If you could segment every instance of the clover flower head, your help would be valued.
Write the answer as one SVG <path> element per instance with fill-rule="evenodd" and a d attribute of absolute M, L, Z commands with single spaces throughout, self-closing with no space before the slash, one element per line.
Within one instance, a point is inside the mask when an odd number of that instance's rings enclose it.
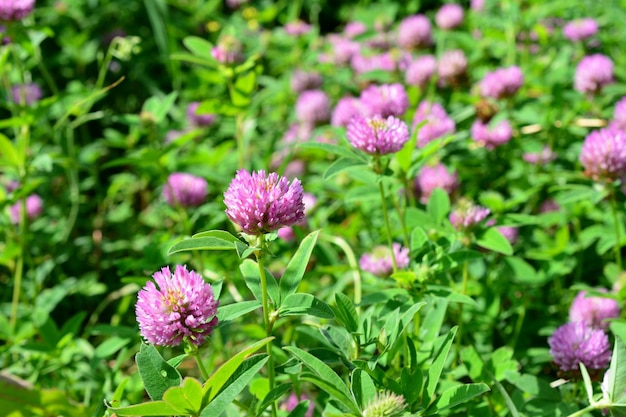
<path fill-rule="evenodd" d="M 370 115 L 377 115 L 382 117 L 393 116 L 401 117 L 407 109 L 409 104 L 407 94 L 403 85 L 398 83 L 393 84 L 371 85 L 362 92 L 360 98 L 362 103 L 367 109 Z"/>
<path fill-rule="evenodd" d="M 468 62 L 463 50 L 457 49 L 445 51 L 439 59 L 437 68 L 440 84 L 444 86 L 458 84 L 463 78 L 466 75 Z"/>
<path fill-rule="evenodd" d="M 626 173 L 626 132 L 620 130 L 612 127 L 608 127 L 603 129 L 595 130 L 588 134 L 583 143 L 579 159 L 585 170 L 585 174 L 595 180 L 606 180 L 611 181 L 622 178 Z"/>
<path fill-rule="evenodd" d="M 434 56 L 430 55 L 423 55 L 410 62 L 406 70 L 405 77 L 406 84 L 422 87 L 426 86 L 434 74 L 437 69 L 437 62 Z"/>
<path fill-rule="evenodd" d="M 216 315 L 219 302 L 215 300 L 213 290 L 210 284 L 204 282 L 201 276 L 193 270 L 188 271 L 185 266 L 177 265 L 173 275 L 168 267 L 164 267 L 153 275 L 154 281 L 149 281 L 143 289 L 139 291 L 136 307 L 136 315 L 141 335 L 150 343 L 160 346 L 177 346 L 185 339 L 197 346 L 201 345 L 210 334 L 218 323 Z"/>
<path fill-rule="evenodd" d="M 491 150 L 510 141 L 512 137 L 512 128 L 507 120 L 501 120 L 496 123 L 488 124 L 476 119 L 471 128 L 472 139 L 486 148 Z"/>
<path fill-rule="evenodd" d="M 504 68 L 500 68 L 492 72 L 488 72 L 483 78 L 480 83 L 480 90 L 482 95 L 486 97 L 490 97 L 498 99 L 506 98 L 512 96 L 520 89 L 524 82 L 524 75 L 520 68 L 515 66 Z"/>
<path fill-rule="evenodd" d="M 0 21 L 18 21 L 23 19 L 33 11 L 35 3 L 35 0 L 4 0 L 0 2 Z"/>
<path fill-rule="evenodd" d="M 43 200 L 39 195 L 35 194 L 30 194 L 26 199 L 26 216 L 29 220 L 33 220 L 42 214 L 43 210 Z M 9 208 L 10 212 L 11 222 L 14 224 L 19 224 L 22 210 L 22 202 L 18 201 Z"/>
<path fill-rule="evenodd" d="M 211 53 L 212 57 L 219 62 L 228 65 L 238 64 L 244 61 L 243 47 L 240 41 L 235 37 L 231 35 L 223 35 L 216 46 L 212 48 Z"/>
<path fill-rule="evenodd" d="M 347 125 L 354 115 L 363 115 L 367 114 L 366 107 L 362 103 L 360 99 L 351 96 L 347 96 L 340 99 L 332 112 L 331 121 L 331 125 L 336 126 L 347 126 Z"/>
<path fill-rule="evenodd" d="M 303 220 L 305 216 L 304 210 L 303 191 L 300 181 L 296 178 L 290 184 L 286 177 L 282 177 L 275 173 L 266 174 L 264 170 L 257 171 L 253 173 L 240 169 L 224 194 L 224 202 L 227 208 L 226 213 L 230 220 L 242 228 L 244 233 L 251 235 L 258 235 L 275 231 L 283 227 L 293 225 Z"/>
<path fill-rule="evenodd" d="M 470 229 L 485 220 L 490 213 L 490 209 L 476 205 L 466 200 L 462 200 L 456 209 L 449 214 L 449 219 L 453 227 L 454 227 L 458 230 L 465 231 Z"/>
<path fill-rule="evenodd" d="M 404 49 L 417 49 L 427 47 L 433 43 L 432 36 L 432 27 L 430 22 L 426 16 L 419 14 L 405 18 L 400 24 L 398 28 L 397 42 L 400 47 Z"/>
<path fill-rule="evenodd" d="M 313 401 L 311 401 L 309 397 L 303 394 L 301 394 L 299 398 L 295 393 L 291 393 L 287 399 L 282 404 L 280 408 L 288 412 L 290 412 L 295 409 L 298 404 L 303 401 L 309 400 L 309 405 L 304 417 L 313 417 L 314 409 L 314 405 Z"/>
<path fill-rule="evenodd" d="M 169 176 L 163 190 L 163 194 L 168 204 L 172 206 L 179 205 L 183 207 L 194 207 L 203 204 L 206 199 L 208 193 L 207 189 L 208 185 L 207 181 L 203 178 L 187 173 L 174 173 Z"/>
<path fill-rule="evenodd" d="M 497 228 L 498 232 L 508 240 L 510 244 L 514 244 L 517 242 L 518 236 L 518 230 L 516 227 L 508 226 L 501 226 Z"/>
<path fill-rule="evenodd" d="M 543 165 L 548 163 L 556 159 L 557 155 L 552 150 L 549 146 L 545 146 L 540 152 L 527 152 L 523 154 L 523 160 L 531 164 L 538 165 Z"/>
<path fill-rule="evenodd" d="M 555 331 L 548 339 L 549 349 L 554 361 L 563 372 L 573 371 L 575 372 L 579 370 L 579 363 L 581 362 L 590 370 L 601 370 L 606 368 L 611 359 L 611 351 L 608 337 L 604 331 L 587 326 L 583 321 L 570 322 L 558 327 Z"/>
<path fill-rule="evenodd" d="M 420 196 L 420 202 L 426 205 L 433 191 L 437 188 L 442 188 L 449 196 L 458 186 L 458 175 L 449 172 L 445 165 L 439 163 L 432 166 L 423 166 L 415 180 L 414 186 L 416 191 Z"/>
<path fill-rule="evenodd" d="M 15 103 L 22 103 L 27 106 L 29 106 L 37 102 L 42 98 L 43 94 L 41 89 L 38 84 L 34 83 L 27 83 L 22 85 L 15 85 L 11 87 L 11 94 L 12 98 Z"/>
<path fill-rule="evenodd" d="M 614 70 L 614 62 L 608 57 L 601 54 L 593 54 L 583 58 L 576 67 L 574 81 L 574 88 L 578 91 L 584 94 L 598 94 L 605 86 L 614 82 L 613 72 Z"/>
<path fill-rule="evenodd" d="M 616 104 L 614 108 L 613 119 L 610 125 L 615 128 L 619 129 L 626 132 L 626 97 L 621 98 Z"/>
<path fill-rule="evenodd" d="M 332 62 L 338 65 L 349 65 L 354 57 L 360 54 L 361 46 L 358 42 L 336 35 L 329 35 L 327 39 L 332 49 L 332 53 L 329 59 Z"/>
<path fill-rule="evenodd" d="M 191 125 L 200 127 L 203 126 L 209 126 L 213 124 L 216 118 L 215 114 L 205 113 L 199 113 L 198 109 L 201 103 L 199 102 L 191 102 L 187 107 L 186 114 L 189 121 Z"/>
<path fill-rule="evenodd" d="M 308 24 L 301 20 L 297 20 L 288 23 L 284 25 L 284 29 L 286 33 L 292 36 L 301 36 L 306 34 L 310 32 L 312 28 L 312 26 Z"/>
<path fill-rule="evenodd" d="M 573 322 L 583 321 L 586 326 L 598 329 L 607 330 L 610 323 L 604 319 L 617 318 L 620 314 L 620 308 L 619 303 L 615 300 L 610 298 L 594 296 L 587 296 L 587 291 L 580 291 L 574 299 L 570 307 L 569 314 L 569 320 Z M 599 290 L 606 293 L 606 289 Z"/>
<path fill-rule="evenodd" d="M 309 90 L 301 93 L 296 102 L 296 116 L 299 121 L 305 123 L 314 124 L 326 122 L 330 119 L 330 101 L 326 93 L 320 90 Z"/>
<path fill-rule="evenodd" d="M 464 16 L 464 12 L 462 7 L 457 4 L 444 4 L 438 11 L 435 17 L 435 21 L 438 27 L 445 30 L 453 29 L 458 27 L 462 24 Z"/>
<path fill-rule="evenodd" d="M 352 21 L 348 22 L 344 28 L 343 33 L 346 37 L 351 39 L 364 33 L 367 31 L 367 27 L 365 23 L 358 21 Z"/>
<path fill-rule="evenodd" d="M 413 119 L 413 128 L 422 122 L 426 122 L 419 129 L 417 136 L 417 146 L 421 148 L 436 139 L 455 132 L 456 128 L 455 122 L 449 117 L 446 111 L 440 103 L 431 103 L 427 101 L 422 101 L 419 105 Z"/>
<path fill-rule="evenodd" d="M 371 252 L 363 254 L 358 262 L 361 270 L 369 272 L 376 276 L 383 277 L 389 276 L 393 271 L 393 261 L 389 247 L 380 245 L 382 246 L 376 246 Z M 398 243 L 393 243 L 393 253 L 396 260 L 396 264 L 399 269 L 403 269 L 407 267 L 410 261 L 409 256 L 409 249 L 403 247 Z"/>
<path fill-rule="evenodd" d="M 598 24 L 594 19 L 590 18 L 584 18 L 571 21 L 563 27 L 563 35 L 568 39 L 573 42 L 580 41 L 587 39 L 595 35 L 598 31 Z"/>
<path fill-rule="evenodd" d="M 320 74 L 316 72 L 311 72 L 300 70 L 295 70 L 291 77 L 290 84 L 291 87 L 294 92 L 299 94 L 305 91 L 310 90 L 318 89 L 322 84 L 322 78 Z"/>
<path fill-rule="evenodd" d="M 360 53 L 355 53 L 352 57 L 350 63 L 351 67 L 357 74 L 361 74 L 372 71 L 379 70 L 390 72 L 395 71 L 397 63 L 391 53 L 385 51 L 385 53 L 370 55 L 364 55 Z"/>
<path fill-rule="evenodd" d="M 383 155 L 398 152 L 409 139 L 409 133 L 407 125 L 401 120 L 389 115 L 386 119 L 380 116 L 366 117 L 356 115 L 352 118 L 348 124 L 346 133 L 348 140 L 354 147 L 372 155 Z"/>

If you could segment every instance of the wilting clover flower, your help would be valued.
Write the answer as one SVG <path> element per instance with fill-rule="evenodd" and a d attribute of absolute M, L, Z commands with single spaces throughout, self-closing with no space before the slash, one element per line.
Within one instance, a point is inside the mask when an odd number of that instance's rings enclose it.
<path fill-rule="evenodd" d="M 42 98 L 43 94 L 41 89 L 38 84 L 32 83 L 28 83 L 21 85 L 16 85 L 11 88 L 11 92 L 12 98 L 15 103 L 22 104 L 29 106 L 37 102 Z"/>
<path fill-rule="evenodd" d="M 139 291 L 136 307 L 136 315 L 141 335 L 150 343 L 160 346 L 177 346 L 185 339 L 197 346 L 201 345 L 210 334 L 218 323 L 217 312 L 219 301 L 215 300 L 213 290 L 210 284 L 204 282 L 201 276 L 194 271 L 188 271 L 185 266 L 177 265 L 173 275 L 168 266 L 154 273 L 153 277 L 158 287 L 151 281 L 147 282 L 145 287 Z"/>
<path fill-rule="evenodd" d="M 437 69 L 437 63 L 435 57 L 431 55 L 423 55 L 410 62 L 405 74 L 405 80 L 407 84 L 422 87 L 426 86 Z"/>
<path fill-rule="evenodd" d="M 606 368 L 611 358 L 611 351 L 608 337 L 603 330 L 596 329 L 589 327 L 582 321 L 577 322 L 570 322 L 563 325 L 556 329 L 554 333 L 548 338 L 548 343 L 550 347 L 550 353 L 553 357 L 554 361 L 562 371 L 578 371 L 580 361 L 590 370 L 600 370 Z"/>
<path fill-rule="evenodd" d="M 298 223 L 304 219 L 303 189 L 300 182 L 296 177 L 290 184 L 286 177 L 282 177 L 275 173 L 266 174 L 264 170 L 251 173 L 245 170 L 240 169 L 224 194 L 224 202 L 227 208 L 226 213 L 230 220 L 242 228 L 244 233 L 251 235 L 258 235 L 267 233 Z"/>
<path fill-rule="evenodd" d="M 373 248 L 372 252 L 363 254 L 358 262 L 361 270 L 369 272 L 376 276 L 385 277 L 389 275 L 393 272 L 393 262 L 391 252 L 388 246 L 381 245 Z M 398 243 L 393 243 L 393 252 L 398 269 L 403 269 L 407 267 L 410 261 L 409 256 L 409 249 L 403 247 Z"/>
<path fill-rule="evenodd" d="M 35 0 L 4 0 L 0 2 L 0 21 L 17 21 L 22 19 L 31 13 L 33 9 L 35 4 Z"/>
<path fill-rule="evenodd" d="M 296 116 L 299 121 L 312 124 L 322 123 L 328 121 L 330 117 L 330 101 L 326 93 L 320 90 L 309 90 L 301 93 L 296 102 Z"/>
<path fill-rule="evenodd" d="M 563 28 L 563 35 L 571 41 L 579 41 L 584 40 L 593 36 L 598 32 L 598 24 L 594 19 L 590 18 L 583 18 L 574 20 L 566 24 Z"/>
<path fill-rule="evenodd" d="M 583 143 L 579 159 L 585 170 L 585 174 L 595 180 L 607 180 L 611 181 L 622 178 L 626 173 L 626 134 L 625 132 L 615 128 L 608 127 L 603 129 L 592 131 L 585 139 Z"/>
<path fill-rule="evenodd" d="M 613 61 L 607 56 L 600 54 L 594 54 L 585 57 L 580 61 L 576 68 L 574 80 L 574 88 L 578 91 L 585 94 L 596 94 L 600 92 L 603 87 L 614 82 L 613 74 L 614 66 Z"/>
<path fill-rule="evenodd" d="M 174 206 L 179 205 L 183 207 L 192 207 L 202 205 L 206 199 L 208 183 L 204 178 L 199 177 L 186 173 L 174 173 L 169 176 L 163 190 L 163 194 L 169 205 Z"/>
<path fill-rule="evenodd" d="M 463 9 L 460 5 L 456 4 L 444 4 L 438 11 L 435 17 L 435 21 L 438 27 L 442 29 L 447 30 L 456 28 L 461 25 L 463 21 L 464 13 Z"/>
<path fill-rule="evenodd" d="M 432 141 L 436 139 L 455 132 L 456 128 L 455 122 L 450 118 L 441 104 L 437 103 L 431 103 L 427 101 L 422 101 L 419 105 L 414 115 L 413 124 L 414 128 L 422 122 L 426 122 L 419 129 L 417 136 L 417 146 L 421 148 L 425 146 Z"/>
<path fill-rule="evenodd" d="M 217 45 L 211 49 L 211 53 L 212 57 L 222 64 L 232 65 L 241 63 L 244 59 L 243 51 L 243 47 L 240 41 L 235 37 L 231 35 L 224 35 L 219 41 Z"/>
<path fill-rule="evenodd" d="M 30 220 L 32 220 L 39 216 L 43 211 L 43 200 L 39 195 L 35 194 L 30 194 L 26 199 L 26 217 Z M 18 201 L 10 207 L 10 211 L 11 221 L 14 224 L 19 224 L 22 210 L 22 202 Z"/>
<path fill-rule="evenodd" d="M 214 114 L 206 113 L 199 113 L 198 109 L 201 103 L 199 102 L 191 102 L 187 107 L 186 114 L 189 121 L 193 126 L 209 126 L 213 124 L 215 120 L 216 116 Z"/>
<path fill-rule="evenodd" d="M 406 407 L 406 403 L 404 398 L 402 395 L 398 395 L 392 392 L 387 391 L 387 392 L 377 394 L 375 398 L 371 400 L 363 412 L 363 417 L 398 417 L 404 414 L 404 411 Z"/>
<path fill-rule="evenodd" d="M 407 94 L 403 85 L 395 82 L 394 84 L 372 85 L 362 91 L 360 98 L 362 103 L 371 115 L 377 115 L 382 117 L 393 116 L 401 116 L 407 109 L 409 104 Z"/>
<path fill-rule="evenodd" d="M 472 139 L 488 149 L 493 149 L 510 141 L 512 134 L 512 130 L 508 121 L 504 120 L 491 124 L 486 124 L 479 120 L 475 120 L 471 128 Z"/>
<path fill-rule="evenodd" d="M 461 201 L 456 209 L 449 214 L 449 219 L 453 227 L 462 231 L 468 230 L 485 220 L 490 213 L 490 209 L 476 205 L 468 201 L 464 200 Z"/>
<path fill-rule="evenodd" d="M 462 82 L 465 78 L 467 70 L 467 59 L 463 51 L 458 49 L 450 50 L 443 53 L 439 60 L 437 69 L 441 86 L 452 85 L 456 85 Z"/>
<path fill-rule="evenodd" d="M 400 24 L 398 28 L 398 35 L 397 42 L 400 47 L 406 49 L 415 49 L 427 47 L 432 44 L 432 28 L 430 22 L 426 16 L 419 14 L 405 18 Z"/>
<path fill-rule="evenodd" d="M 619 129 L 626 132 L 626 97 L 621 98 L 616 104 L 614 108 L 613 119 L 610 125 L 615 128 Z"/>
<path fill-rule="evenodd" d="M 409 133 L 407 125 L 401 120 L 391 116 L 385 118 L 378 116 L 368 117 L 358 116 L 354 116 L 348 124 L 346 133 L 348 141 L 356 148 L 372 155 L 383 155 L 398 152 L 409 139 Z"/>
<path fill-rule="evenodd" d="M 320 74 L 315 72 L 310 72 L 299 70 L 295 70 L 292 76 L 290 81 L 290 85 L 293 91 L 297 93 L 301 93 L 307 90 L 313 90 L 319 88 L 322 84 L 322 78 Z"/>
<path fill-rule="evenodd" d="M 353 116 L 358 115 L 366 115 L 366 108 L 358 98 L 348 96 L 340 99 L 332 112 L 331 121 L 331 125 L 336 126 L 346 126 Z"/>
<path fill-rule="evenodd" d="M 302 401 L 309 400 L 309 404 L 306 414 L 305 412 L 305 417 L 313 417 L 314 409 L 314 404 L 305 394 L 301 394 L 299 399 L 295 393 L 291 393 L 287 400 L 282 404 L 280 408 L 290 412 L 295 409 L 298 404 Z"/>
<path fill-rule="evenodd" d="M 609 298 L 597 296 L 588 296 L 587 291 L 580 291 L 572 302 L 569 312 L 569 320 L 573 322 L 583 321 L 586 326 L 598 329 L 607 330 L 610 323 L 604 319 L 618 318 L 620 314 L 620 306 L 616 300 Z M 604 289 L 601 289 L 600 292 L 608 292 Z"/>
<path fill-rule="evenodd" d="M 498 69 L 492 72 L 488 72 L 483 78 L 480 83 L 480 90 L 482 95 L 486 97 L 492 97 L 498 99 L 509 97 L 515 94 L 524 83 L 524 76 L 520 68 L 516 66 L 510 66 L 512 67 Z"/>
<path fill-rule="evenodd" d="M 437 188 L 442 188 L 449 196 L 458 186 L 458 177 L 456 173 L 453 174 L 449 172 L 445 165 L 439 163 L 433 166 L 423 166 L 415 180 L 414 186 L 416 193 L 420 195 L 420 202 L 426 205 L 433 191 Z"/>
<path fill-rule="evenodd" d="M 527 152 L 523 154 L 523 160 L 529 163 L 537 165 L 543 165 L 551 161 L 555 160 L 557 156 L 552 150 L 549 146 L 545 146 L 540 152 Z"/>

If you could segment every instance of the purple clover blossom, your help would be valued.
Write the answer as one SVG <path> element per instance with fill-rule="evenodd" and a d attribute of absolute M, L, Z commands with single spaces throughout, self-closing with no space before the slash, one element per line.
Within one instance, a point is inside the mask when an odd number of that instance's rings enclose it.
<path fill-rule="evenodd" d="M 463 51 L 458 49 L 445 51 L 440 58 L 437 66 L 437 70 L 439 77 L 439 81 L 442 86 L 459 84 L 466 76 L 468 61 Z"/>
<path fill-rule="evenodd" d="M 309 123 L 292 123 L 289 127 L 283 136 L 282 141 L 286 144 L 302 142 L 308 141 L 311 137 L 314 126 Z"/>
<path fill-rule="evenodd" d="M 584 94 L 596 94 L 600 92 L 603 87 L 614 82 L 613 74 L 614 66 L 613 61 L 607 56 L 600 54 L 594 54 L 585 57 L 580 61 L 576 68 L 574 80 L 574 88 L 578 91 Z"/>
<path fill-rule="evenodd" d="M 433 42 L 432 37 L 432 27 L 430 22 L 426 16 L 420 14 L 406 17 L 400 24 L 398 28 L 398 33 L 397 42 L 400 47 L 407 50 L 423 48 L 430 46 Z"/>
<path fill-rule="evenodd" d="M 418 175 L 415 179 L 414 186 L 416 193 L 420 195 L 420 201 L 423 205 L 427 203 L 433 191 L 437 188 L 441 188 L 449 195 L 457 189 L 458 185 L 458 177 L 456 173 L 453 174 L 449 172 L 445 165 L 439 163 L 433 166 L 423 166 Z"/>
<path fill-rule="evenodd" d="M 437 62 L 434 56 L 430 55 L 423 55 L 410 62 L 405 74 L 405 80 L 407 84 L 421 87 L 422 88 L 426 86 L 434 74 L 437 69 Z"/>
<path fill-rule="evenodd" d="M 441 104 L 437 103 L 431 103 L 427 101 L 422 101 L 419 105 L 413 119 L 413 127 L 425 121 L 425 123 L 419 129 L 417 136 L 417 146 L 421 148 L 434 140 L 455 132 L 456 128 L 455 122 L 450 118 Z"/>
<path fill-rule="evenodd" d="M 33 11 L 35 3 L 35 0 L 4 0 L 0 2 L 0 21 L 18 21 L 23 19 Z"/>
<path fill-rule="evenodd" d="M 379 70 L 390 72 L 394 71 L 396 68 L 396 62 L 391 53 L 385 52 L 387 53 L 365 56 L 360 53 L 354 54 L 350 62 L 351 67 L 357 74 L 361 74 L 372 71 Z"/>
<path fill-rule="evenodd" d="M 304 417 L 313 417 L 314 409 L 314 403 L 306 395 L 302 394 L 298 397 L 295 393 L 291 393 L 287 400 L 282 404 L 280 408 L 288 412 L 292 412 L 301 401 L 309 400 L 309 405 Z"/>
<path fill-rule="evenodd" d="M 389 276 L 393 271 L 393 261 L 391 256 L 391 252 L 388 246 L 381 246 L 383 245 L 373 248 L 372 252 L 363 254 L 358 262 L 361 270 L 369 272 L 376 276 L 383 277 Z M 398 243 L 393 243 L 393 251 L 396 263 L 398 269 L 403 269 L 407 267 L 410 261 L 409 256 L 409 249 L 403 247 Z"/>
<path fill-rule="evenodd" d="M 205 113 L 198 113 L 198 109 L 201 103 L 199 102 L 191 102 L 187 107 L 186 113 L 188 121 L 194 126 L 200 127 L 203 126 L 209 126 L 213 124 L 216 118 L 215 114 Z"/>
<path fill-rule="evenodd" d="M 578 371 L 580 361 L 590 370 L 601 370 L 606 368 L 611 358 L 611 353 L 608 336 L 601 330 L 589 327 L 582 321 L 570 322 L 563 325 L 556 329 L 554 333 L 548 339 L 548 343 L 550 347 L 550 353 L 553 357 L 554 361 L 562 371 Z"/>
<path fill-rule="evenodd" d="M 486 0 L 470 0 L 470 7 L 473 11 L 478 12 L 482 11 L 484 9 L 485 1 Z"/>
<path fill-rule="evenodd" d="M 520 89 L 524 82 L 524 76 L 520 68 L 516 66 L 512 66 L 510 67 L 498 69 L 492 72 L 488 72 L 483 78 L 480 83 L 480 90 L 482 95 L 486 97 L 490 97 L 498 99 L 506 98 L 512 96 Z"/>
<path fill-rule="evenodd" d="M 457 209 L 451 212 L 449 216 L 449 219 L 453 227 L 458 230 L 464 231 L 468 230 L 477 225 L 484 220 L 485 220 L 490 213 L 489 209 L 476 205 L 467 201 L 461 201 Z"/>
<path fill-rule="evenodd" d="M 329 61 L 339 65 L 345 65 L 350 64 L 354 56 L 360 55 L 361 47 L 359 43 L 334 34 L 327 37 L 329 43 L 332 48 L 332 53 Z"/>
<path fill-rule="evenodd" d="M 26 199 L 26 213 L 27 219 L 32 220 L 40 216 L 43 211 L 43 200 L 39 195 L 35 194 L 30 194 Z M 10 207 L 10 212 L 11 222 L 14 224 L 19 224 L 22 210 L 22 201 L 18 201 Z"/>
<path fill-rule="evenodd" d="M 580 41 L 587 39 L 595 35 L 598 31 L 598 24 L 594 19 L 590 18 L 583 18 L 574 20 L 566 24 L 563 28 L 563 35 L 568 39 L 573 42 Z"/>
<path fill-rule="evenodd" d="M 616 104 L 614 108 L 613 119 L 610 126 L 621 130 L 626 132 L 626 97 L 621 98 Z"/>
<path fill-rule="evenodd" d="M 409 104 L 407 94 L 403 85 L 395 82 L 394 84 L 372 85 L 365 89 L 361 94 L 360 99 L 363 105 L 367 108 L 368 114 L 382 116 L 380 117 L 395 116 L 399 117 L 403 115 L 407 109 Z"/>
<path fill-rule="evenodd" d="M 618 179 L 623 178 L 626 173 L 626 133 L 616 128 L 609 127 L 593 131 L 587 135 L 583 143 L 579 159 L 585 170 L 585 174 L 595 180 L 607 180 L 612 181 Z"/>
<path fill-rule="evenodd" d="M 307 90 L 313 90 L 319 88 L 322 84 L 322 78 L 320 74 L 315 72 L 310 72 L 299 70 L 295 70 L 291 77 L 290 84 L 291 87 L 294 92 L 299 94 Z"/>
<path fill-rule="evenodd" d="M 224 202 L 227 208 L 226 213 L 230 220 L 240 227 L 244 233 L 251 235 L 258 235 L 278 230 L 282 227 L 295 225 L 305 218 L 303 198 L 303 189 L 300 182 L 296 177 L 290 184 L 286 177 L 282 177 L 275 173 L 266 174 L 264 170 L 251 173 L 245 170 L 240 169 L 224 194 Z"/>
<path fill-rule="evenodd" d="M 348 96 L 340 99 L 332 112 L 331 121 L 331 125 L 336 126 L 346 126 L 353 116 L 358 115 L 366 115 L 366 108 L 358 98 Z"/>
<path fill-rule="evenodd" d="M 300 20 L 295 20 L 297 21 L 290 22 L 284 25 L 284 29 L 287 34 L 293 36 L 301 36 L 306 34 L 310 32 L 312 28 L 312 26 Z"/>
<path fill-rule="evenodd" d="M 527 152 L 523 154 L 523 160 L 529 163 L 536 165 L 543 165 L 548 163 L 556 159 L 557 155 L 552 150 L 549 146 L 545 146 L 540 152 Z"/>
<path fill-rule="evenodd" d="M 508 226 L 499 226 L 497 229 L 500 234 L 506 238 L 509 242 L 512 245 L 516 243 L 518 239 L 518 230 L 516 227 Z"/>
<path fill-rule="evenodd" d="M 464 16 L 464 12 L 462 7 L 457 4 L 444 4 L 438 11 L 435 17 L 435 21 L 438 27 L 442 29 L 447 30 L 453 29 L 458 27 L 462 24 Z"/>
<path fill-rule="evenodd" d="M 224 35 L 219 41 L 217 45 L 211 49 L 211 54 L 214 59 L 223 64 L 228 65 L 238 64 L 244 61 L 243 47 L 240 41 L 232 35 Z"/>
<path fill-rule="evenodd" d="M 501 120 L 496 123 L 486 124 L 479 120 L 476 120 L 471 127 L 471 133 L 473 140 L 477 142 L 486 148 L 491 150 L 510 141 L 512 137 L 512 128 L 507 120 Z"/>
<path fill-rule="evenodd" d="M 301 122 L 313 125 L 326 122 L 330 119 L 330 101 L 327 94 L 323 91 L 319 90 L 309 90 L 301 93 L 296 102 L 296 118 Z"/>
<path fill-rule="evenodd" d="M 158 346 L 177 346 L 185 339 L 196 346 L 200 346 L 218 324 L 217 311 L 219 301 L 215 300 L 213 290 L 210 284 L 204 282 L 201 276 L 193 270 L 187 271 L 186 266 L 177 265 L 173 276 L 168 266 L 154 273 L 153 277 L 158 287 L 150 280 L 138 294 L 138 300 L 136 306 L 136 313 L 141 335 L 149 342 Z"/>
<path fill-rule="evenodd" d="M 178 172 L 170 175 L 163 189 L 163 194 L 169 205 L 174 206 L 179 205 L 183 207 L 194 207 L 203 204 L 208 194 L 207 190 L 208 184 L 204 178 L 198 177 L 191 174 Z"/>
<path fill-rule="evenodd" d="M 353 22 L 348 22 L 344 28 L 343 33 L 345 37 L 351 39 L 360 35 L 367 31 L 367 27 L 364 22 L 356 21 L 351 21 Z"/>
<path fill-rule="evenodd" d="M 539 209 L 539 212 L 543 214 L 544 213 L 556 212 L 560 211 L 561 208 L 559 204 L 553 199 L 549 199 L 544 201 L 541 205 Z"/>
<path fill-rule="evenodd" d="M 348 122 L 346 135 L 348 140 L 354 147 L 363 151 L 371 155 L 383 155 L 398 152 L 409 139 L 409 135 L 408 126 L 401 120 L 393 116 L 388 116 L 387 119 L 377 115 L 372 117 L 355 116 Z"/>
<path fill-rule="evenodd" d="M 569 314 L 569 321 L 574 322 L 583 321 L 585 325 L 596 329 L 607 330 L 610 323 L 604 319 L 618 318 L 620 314 L 620 308 L 619 303 L 615 300 L 610 298 L 597 296 L 587 296 L 587 291 L 580 291 L 574 299 L 570 307 Z M 600 289 L 600 291 L 606 293 L 607 289 Z"/>
<path fill-rule="evenodd" d="M 21 85 L 16 85 L 11 88 L 11 95 L 14 102 L 19 104 L 23 104 L 29 106 L 37 102 L 42 98 L 43 94 L 42 90 L 37 84 L 33 83 L 28 83 Z"/>

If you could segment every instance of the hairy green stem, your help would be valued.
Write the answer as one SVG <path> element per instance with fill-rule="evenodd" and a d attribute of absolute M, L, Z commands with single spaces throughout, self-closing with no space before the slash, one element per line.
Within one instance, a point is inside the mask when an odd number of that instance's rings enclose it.
<path fill-rule="evenodd" d="M 388 215 L 384 189 L 382 181 L 382 177 L 378 182 L 383 212 L 384 222 L 385 222 L 387 238 L 389 247 L 391 252 L 391 256 L 393 268 L 393 272 L 396 273 L 398 269 L 395 254 L 393 250 L 393 244 L 389 219 Z"/>
<path fill-rule="evenodd" d="M 270 319 L 270 313 L 269 300 L 267 288 L 267 281 L 263 259 L 263 249 L 265 245 L 264 235 L 259 235 L 257 242 L 257 246 L 262 249 L 255 251 L 255 255 L 259 269 L 262 298 L 262 305 L 264 324 L 267 337 L 270 337 L 272 332 L 273 323 Z M 269 392 L 275 388 L 275 379 L 274 360 L 272 352 L 272 342 L 270 341 L 266 346 L 268 357 L 268 361 L 267 365 L 269 385 Z M 277 406 L 275 401 L 273 401 L 271 407 L 272 417 L 277 417 Z"/>
<path fill-rule="evenodd" d="M 614 190 L 612 190 L 611 195 L 611 205 L 614 223 L 615 235 L 616 240 L 615 247 L 615 255 L 616 261 L 619 271 L 622 271 L 621 245 L 621 227 L 619 222 L 617 202 Z"/>

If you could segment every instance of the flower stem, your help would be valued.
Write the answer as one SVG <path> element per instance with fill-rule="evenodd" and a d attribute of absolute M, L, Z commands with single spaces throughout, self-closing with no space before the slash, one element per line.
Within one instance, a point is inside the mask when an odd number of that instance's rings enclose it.
<path fill-rule="evenodd" d="M 200 357 L 199 352 L 197 349 L 193 355 L 197 363 L 202 376 L 205 381 L 209 379 L 209 374 Z"/>
<path fill-rule="evenodd" d="M 383 215 L 386 228 L 387 238 L 389 247 L 391 252 L 391 256 L 393 268 L 393 272 L 396 273 L 398 268 L 397 267 L 397 263 L 393 249 L 393 244 L 391 235 L 391 231 L 388 214 L 387 212 L 387 208 L 384 189 L 382 179 L 382 177 L 378 182 L 381 198 L 382 207 L 383 211 Z"/>
<path fill-rule="evenodd" d="M 460 302 L 459 307 L 458 329 L 456 337 L 456 347 L 458 359 L 460 356 L 462 345 L 463 319 L 464 304 Z M 463 266 L 462 279 L 462 294 L 466 295 L 467 290 L 467 286 L 469 274 L 469 262 L 465 261 Z"/>
<path fill-rule="evenodd" d="M 616 241 L 615 246 L 615 256 L 617 265 L 620 271 L 622 271 L 621 246 L 621 227 L 619 222 L 618 213 L 617 203 L 615 194 L 614 189 L 611 193 L 611 206 L 613 215 L 615 234 Z"/>
<path fill-rule="evenodd" d="M 264 265 L 262 248 L 265 246 L 264 235 L 260 235 L 256 245 L 262 249 L 255 251 L 255 255 L 259 269 L 262 298 L 262 304 L 264 324 L 267 337 L 271 336 L 273 323 L 270 319 L 269 304 L 269 300 L 267 288 L 267 280 Z M 272 342 L 270 341 L 266 346 L 268 357 L 267 369 L 269 384 L 269 391 L 273 390 L 275 386 L 274 359 L 272 352 Z M 276 402 L 273 400 L 271 407 L 271 412 L 273 417 L 277 417 L 277 409 Z"/>

